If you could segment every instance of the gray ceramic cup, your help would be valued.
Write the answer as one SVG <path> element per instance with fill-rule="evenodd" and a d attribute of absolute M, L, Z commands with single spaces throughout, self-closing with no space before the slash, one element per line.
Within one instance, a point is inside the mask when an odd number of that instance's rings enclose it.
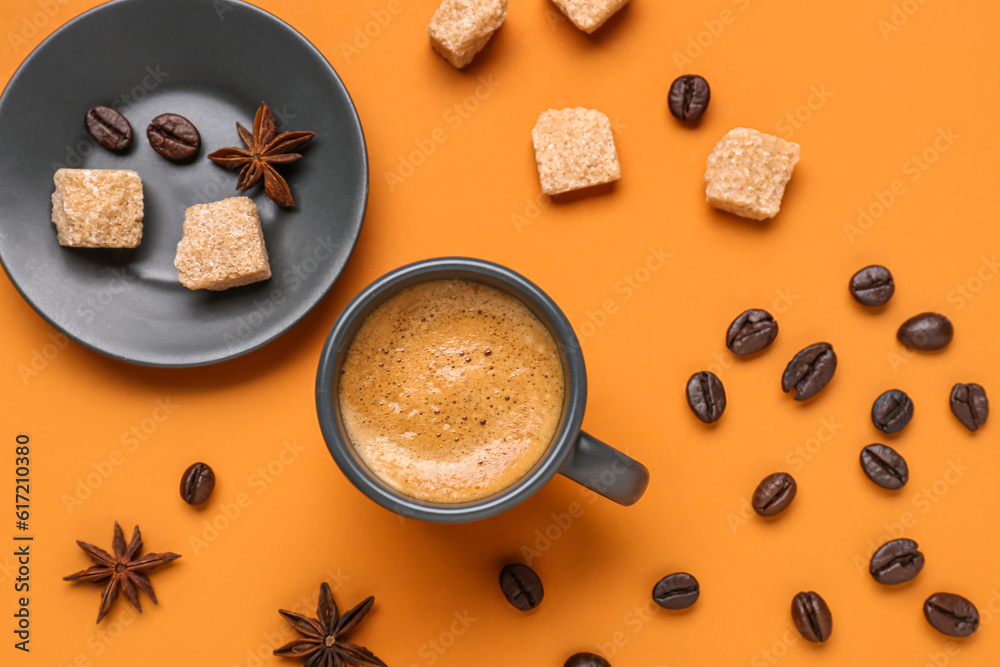
<path fill-rule="evenodd" d="M 622 505 L 631 505 L 639 500 L 648 485 L 649 475 L 645 466 L 581 430 L 587 394 L 586 370 L 579 342 L 567 318 L 549 296 L 523 276 L 498 264 L 471 258 L 452 257 L 423 260 L 397 269 L 376 280 L 354 298 L 340 315 L 327 338 L 319 363 L 316 388 L 317 412 L 323 436 L 334 459 L 347 478 L 364 494 L 384 507 L 405 517 L 445 523 L 467 522 L 494 516 L 526 500 L 558 473 Z M 348 348 L 366 316 L 394 294 L 417 283 L 439 279 L 464 279 L 492 286 L 516 297 L 528 307 L 548 329 L 557 343 L 566 379 L 566 388 L 560 423 L 546 452 L 535 466 L 518 481 L 502 491 L 479 500 L 461 503 L 433 503 L 407 496 L 390 487 L 369 470 L 352 445 L 341 418 L 338 381 Z"/>

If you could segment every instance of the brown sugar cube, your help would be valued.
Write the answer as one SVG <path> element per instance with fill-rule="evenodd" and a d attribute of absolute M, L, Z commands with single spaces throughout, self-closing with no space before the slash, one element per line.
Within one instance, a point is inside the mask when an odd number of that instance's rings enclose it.
<path fill-rule="evenodd" d="M 133 248 L 139 245 L 142 236 L 144 205 L 142 183 L 137 173 L 131 170 L 63 169 L 56 170 L 54 176 L 55 190 L 52 196 L 52 222 L 56 226 L 58 242 L 64 246 L 92 248 Z"/>
<path fill-rule="evenodd" d="M 599 111 L 578 107 L 558 110 L 549 109 L 541 113 L 532 132 L 536 160 L 543 193 L 552 195 L 615 181 L 621 177 L 621 171 L 610 123 L 608 117 Z"/>
<path fill-rule="evenodd" d="M 592 33 L 602 25 L 616 12 L 628 2 L 628 0 L 551 0 L 577 28 L 587 33 Z"/>
<path fill-rule="evenodd" d="M 739 127 L 727 133 L 718 143 L 709 155 L 705 174 L 707 202 L 717 208 L 740 216 L 757 220 L 773 218 L 779 211 L 786 184 L 791 177 L 800 154 L 799 144 L 751 129 Z"/>
<path fill-rule="evenodd" d="M 486 44 L 494 33 L 503 23 L 507 14 L 508 0 L 442 0 L 428 27 L 428 36 L 434 49 L 458 69 L 468 64 L 473 58 Z"/>
<path fill-rule="evenodd" d="M 182 239 L 178 245 L 175 261 L 181 283 L 190 290 L 203 289 L 217 291 L 264 280 L 272 277 L 257 209 L 253 201 L 246 197 L 234 197 L 211 203 L 195 205 L 185 210 Z"/>

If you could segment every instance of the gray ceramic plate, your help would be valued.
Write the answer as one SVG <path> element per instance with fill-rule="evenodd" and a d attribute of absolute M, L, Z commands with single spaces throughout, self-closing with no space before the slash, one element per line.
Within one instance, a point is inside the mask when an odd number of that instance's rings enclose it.
<path fill-rule="evenodd" d="M 348 260 L 361 229 L 367 200 L 368 169 L 362 128 L 348 93 L 330 64 L 301 34 L 273 16 L 248 4 L 223 0 L 117 0 L 83 14 L 55 32 L 26 59 L 0 98 L 0 124 L 5 142 L 0 161 L 0 259 L 13 284 L 40 315 L 71 338 L 110 357 L 148 366 L 192 366 L 234 358 L 272 341 L 305 316 L 329 291 Z M 190 291 L 180 285 L 173 262 L 186 206 L 236 196 L 236 173 L 214 165 L 204 156 L 221 147 L 240 145 L 234 122 L 249 126 L 262 99 L 273 109 L 280 130 L 313 130 L 317 134 L 299 162 L 279 168 L 290 184 L 297 207 L 281 210 L 257 187 L 247 191 L 259 208 L 273 275 L 271 280 L 222 292 Z M 143 179 L 145 207 L 143 240 L 138 248 L 125 250 L 66 248 L 58 245 L 51 219 L 52 175 L 58 167 L 135 169 Z M 144 131 L 151 119 L 167 111 L 188 117 L 202 133 L 202 149 L 191 163 L 177 165 L 153 152 Z M 118 156 L 98 146 L 84 128 L 84 113 L 95 104 L 115 107 L 129 119 L 136 135 L 129 152 Z"/>

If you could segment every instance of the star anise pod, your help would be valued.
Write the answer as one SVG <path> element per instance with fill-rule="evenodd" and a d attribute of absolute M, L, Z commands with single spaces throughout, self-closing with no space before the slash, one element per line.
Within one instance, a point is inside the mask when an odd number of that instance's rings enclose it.
<path fill-rule="evenodd" d="M 143 572 L 179 558 L 180 555 L 172 553 L 153 553 L 138 558 L 142 543 L 139 527 L 135 527 L 130 543 L 126 545 L 121 527 L 115 522 L 114 533 L 112 545 L 114 556 L 100 548 L 78 540 L 77 545 L 87 553 L 96 565 L 63 578 L 67 581 L 107 582 L 103 592 L 97 622 L 101 621 L 110 610 L 120 591 L 141 614 L 142 610 L 139 599 L 137 589 L 141 590 L 156 604 L 157 600 L 149 579 Z"/>
<path fill-rule="evenodd" d="M 311 131 L 284 132 L 278 135 L 272 112 L 263 100 L 254 118 L 252 134 L 237 121 L 236 125 L 239 135 L 246 148 L 230 147 L 218 150 L 208 155 L 209 159 L 223 167 L 240 170 L 237 188 L 245 191 L 263 179 L 266 194 L 282 207 L 294 207 L 294 202 L 287 181 L 275 170 L 274 165 L 291 163 L 303 157 L 298 151 L 312 139 L 315 133 Z"/>
<path fill-rule="evenodd" d="M 317 620 L 290 611 L 279 610 L 280 614 L 290 623 L 301 636 L 274 651 L 274 655 L 283 657 L 306 658 L 305 667 L 344 667 L 348 665 L 386 667 L 385 663 L 365 648 L 345 641 L 345 637 L 353 630 L 373 607 L 375 597 L 369 597 L 341 617 L 329 587 L 325 581 L 322 585 L 317 611 Z"/>

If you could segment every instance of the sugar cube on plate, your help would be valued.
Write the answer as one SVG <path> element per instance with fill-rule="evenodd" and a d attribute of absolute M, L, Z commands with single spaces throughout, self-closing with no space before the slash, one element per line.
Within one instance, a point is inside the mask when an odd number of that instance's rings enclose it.
<path fill-rule="evenodd" d="M 135 248 L 142 239 L 144 206 L 142 182 L 137 172 L 129 170 L 65 169 L 56 170 L 54 176 L 55 190 L 52 196 L 52 221 L 56 228 L 58 241 L 62 246 L 92 248 Z"/>
<path fill-rule="evenodd" d="M 271 272 L 257 209 L 253 201 L 246 197 L 234 197 L 211 203 L 196 205 L 185 210 L 182 239 L 178 245 L 175 261 L 181 283 L 190 290 L 205 289 L 218 291 L 271 278 Z"/>

